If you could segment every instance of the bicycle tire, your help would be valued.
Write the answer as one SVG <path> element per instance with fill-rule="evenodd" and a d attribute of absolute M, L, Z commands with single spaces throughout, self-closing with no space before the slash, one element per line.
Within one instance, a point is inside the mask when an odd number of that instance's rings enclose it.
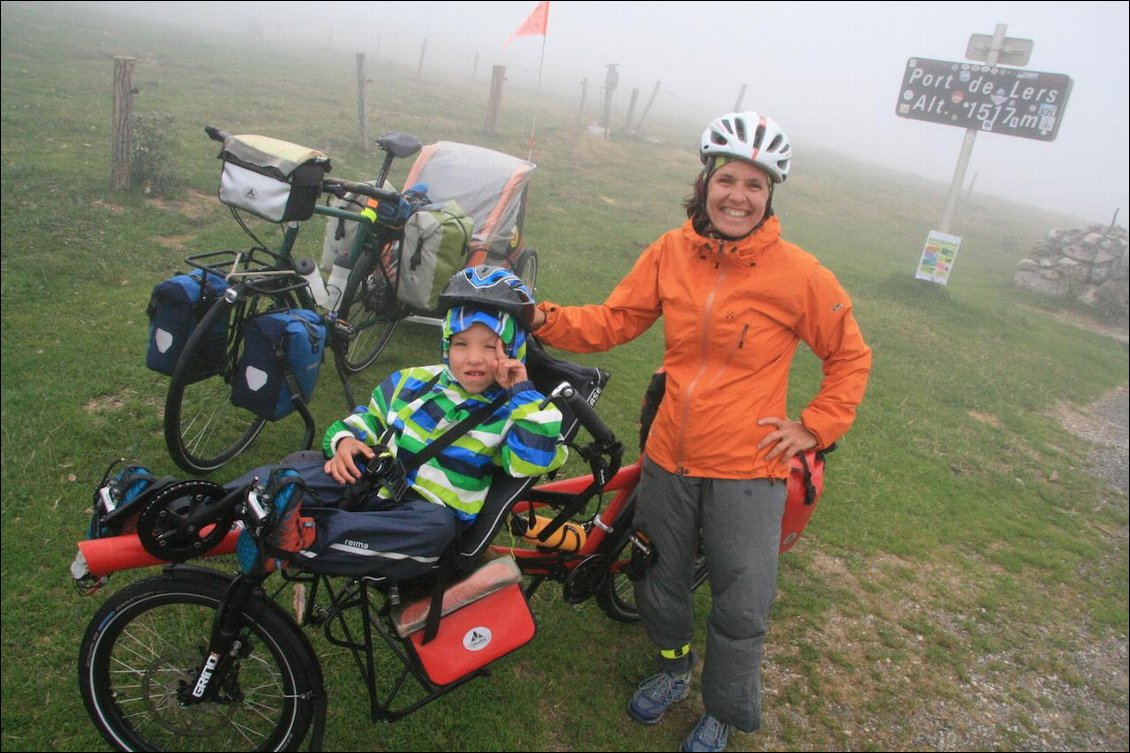
<path fill-rule="evenodd" d="M 171 378 L 165 404 L 164 419 L 164 433 L 170 457 L 181 468 L 191 473 L 206 473 L 217 469 L 246 449 L 261 432 L 266 423 L 265 419 L 232 404 L 230 398 L 232 381 L 238 360 L 238 350 L 242 345 L 244 320 L 238 317 L 228 326 L 223 365 L 202 372 L 199 366 L 207 349 L 214 346 L 214 337 L 209 333 L 213 323 L 235 305 L 219 298 L 208 310 L 188 340 Z"/>
<path fill-rule="evenodd" d="M 621 527 L 614 535 L 615 539 L 609 550 L 614 553 L 607 575 L 597 588 L 594 595 L 601 610 L 612 619 L 620 622 L 633 623 L 639 620 L 639 611 L 635 601 L 634 585 L 622 567 L 630 561 L 632 544 L 629 537 L 633 530 L 630 524 Z M 700 545 L 699 551 L 696 557 L 691 577 L 691 591 L 694 592 L 706 582 L 708 575 L 705 556 Z M 630 521 L 632 509 L 627 509 L 621 516 L 622 520 Z"/>
<path fill-rule="evenodd" d="M 532 293 L 534 293 L 539 269 L 539 264 L 537 251 L 533 249 L 527 249 L 520 257 L 516 265 L 515 272 L 517 275 Z"/>
<path fill-rule="evenodd" d="M 369 368 L 386 348 L 404 315 L 404 310 L 397 300 L 395 285 L 389 282 L 383 274 L 375 269 L 380 257 L 375 253 L 366 253 L 359 264 L 363 265 L 358 273 L 359 282 L 354 289 L 354 294 L 339 307 L 339 317 L 350 322 L 353 332 L 348 344 L 341 354 L 344 370 L 349 374 L 357 374 Z"/>
<path fill-rule="evenodd" d="M 322 674 L 307 638 L 274 602 L 256 598 L 243 612 L 244 639 L 238 669 L 228 675 L 220 700 L 181 706 L 177 695 L 183 684 L 195 682 L 212 630 L 212 621 L 231 579 L 215 570 L 181 569 L 135 583 L 109 598 L 88 624 L 79 652 L 79 687 L 88 713 L 104 739 L 117 750 L 297 750 L 309 729 L 315 711 L 313 697 L 322 694 Z"/>

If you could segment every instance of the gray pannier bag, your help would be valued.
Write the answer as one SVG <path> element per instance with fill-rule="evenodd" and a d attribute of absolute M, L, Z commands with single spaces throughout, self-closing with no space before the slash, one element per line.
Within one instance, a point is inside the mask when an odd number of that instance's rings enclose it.
<path fill-rule="evenodd" d="M 330 160 L 323 152 L 274 138 L 257 135 L 238 135 L 227 138 L 219 157 L 224 160 L 218 197 L 224 203 L 272 222 L 302 221 L 311 218 L 321 192 L 322 179 L 330 170 Z"/>
<path fill-rule="evenodd" d="M 474 224 L 473 219 L 465 214 L 457 202 L 449 201 L 442 205 L 434 204 L 420 208 L 406 222 L 401 247 L 397 296 L 401 302 L 416 309 L 431 312 L 436 309 L 440 293 L 453 273 L 466 265 Z"/>

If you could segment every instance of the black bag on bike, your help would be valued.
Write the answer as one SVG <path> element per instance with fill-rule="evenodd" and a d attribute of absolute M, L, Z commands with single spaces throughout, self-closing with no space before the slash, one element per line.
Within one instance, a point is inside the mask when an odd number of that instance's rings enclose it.
<path fill-rule="evenodd" d="M 282 140 L 256 135 L 240 135 L 227 138 L 219 157 L 224 161 L 218 197 L 222 202 L 236 208 L 245 210 L 272 222 L 303 221 L 311 217 L 320 195 L 323 177 L 330 169 L 330 161 L 324 153 Z"/>
<path fill-rule="evenodd" d="M 280 419 L 297 409 L 293 399 L 296 395 L 307 403 L 311 398 L 325 354 L 326 328 L 318 314 L 303 308 L 259 314 L 247 320 L 244 335 L 244 344 L 231 394 L 231 402 L 271 422 Z"/>
<path fill-rule="evenodd" d="M 211 304 L 221 297 L 229 286 L 225 279 L 213 273 L 197 270 L 188 274 L 179 274 L 157 284 L 153 289 L 147 309 L 150 321 L 149 340 L 146 361 L 148 368 L 166 375 L 172 375 L 185 345 Z M 216 320 L 209 332 L 202 354 L 193 368 L 193 375 L 203 378 L 222 370 L 227 341 L 228 319 L 226 315 Z"/>

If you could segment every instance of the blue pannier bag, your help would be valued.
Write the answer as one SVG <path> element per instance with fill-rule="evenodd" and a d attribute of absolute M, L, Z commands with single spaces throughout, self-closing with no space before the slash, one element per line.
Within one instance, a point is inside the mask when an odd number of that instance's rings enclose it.
<path fill-rule="evenodd" d="M 231 394 L 231 403 L 246 409 L 267 420 L 279 420 L 295 410 L 296 406 L 292 399 L 296 394 L 306 403 L 311 398 L 324 357 L 326 328 L 317 312 L 301 309 L 291 309 L 260 314 L 247 320 L 244 335 L 244 344 Z"/>
<path fill-rule="evenodd" d="M 178 274 L 157 284 L 153 289 L 147 311 L 150 320 L 149 341 L 146 362 L 148 368 L 166 375 L 172 375 L 186 343 L 210 306 L 224 294 L 228 286 L 224 278 L 214 273 L 197 270 L 189 274 Z M 210 330 L 204 347 L 190 373 L 190 378 L 201 379 L 220 372 L 223 368 L 227 342 L 228 316 L 224 315 L 214 322 Z"/>

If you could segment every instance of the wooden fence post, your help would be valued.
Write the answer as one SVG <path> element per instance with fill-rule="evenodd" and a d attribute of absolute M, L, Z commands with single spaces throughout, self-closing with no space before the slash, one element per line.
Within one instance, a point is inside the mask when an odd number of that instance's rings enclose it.
<path fill-rule="evenodd" d="M 631 94 L 628 112 L 623 128 L 626 133 L 630 128 L 635 109 L 640 91 L 638 87 L 634 87 Z"/>
<path fill-rule="evenodd" d="M 490 94 L 484 128 L 485 132 L 489 134 L 495 134 L 498 115 L 501 99 L 503 83 L 505 79 L 505 75 L 506 67 L 501 65 L 494 65 L 492 71 L 492 78 Z"/>
<path fill-rule="evenodd" d="M 661 81 L 657 81 L 642 114 L 636 126 L 636 134 L 642 132 L 643 124 L 660 90 Z"/>
<path fill-rule="evenodd" d="M 427 47 L 427 39 L 425 38 L 422 43 L 420 53 L 416 78 L 420 79 L 422 75 L 422 70 L 424 62 L 425 55 Z"/>
<path fill-rule="evenodd" d="M 579 126 L 582 124 L 583 116 L 586 102 L 588 85 L 588 79 L 586 76 L 581 82 L 581 93 L 580 104 L 577 112 L 576 121 L 576 125 Z"/>
<path fill-rule="evenodd" d="M 368 151 L 367 111 L 366 88 L 365 54 L 358 52 L 356 58 L 357 94 L 358 132 L 362 152 Z"/>
<path fill-rule="evenodd" d="M 114 56 L 114 85 L 112 147 L 112 188 L 116 191 L 129 190 L 130 180 L 133 139 L 132 133 L 133 119 L 132 96 L 134 92 L 132 84 L 132 75 L 135 57 Z"/>
<path fill-rule="evenodd" d="M 618 85 L 619 75 L 617 69 L 617 64 L 605 64 L 607 69 L 605 83 L 605 92 L 603 108 L 600 124 L 605 131 L 605 137 L 608 137 L 611 127 L 611 107 L 613 94 Z"/>

